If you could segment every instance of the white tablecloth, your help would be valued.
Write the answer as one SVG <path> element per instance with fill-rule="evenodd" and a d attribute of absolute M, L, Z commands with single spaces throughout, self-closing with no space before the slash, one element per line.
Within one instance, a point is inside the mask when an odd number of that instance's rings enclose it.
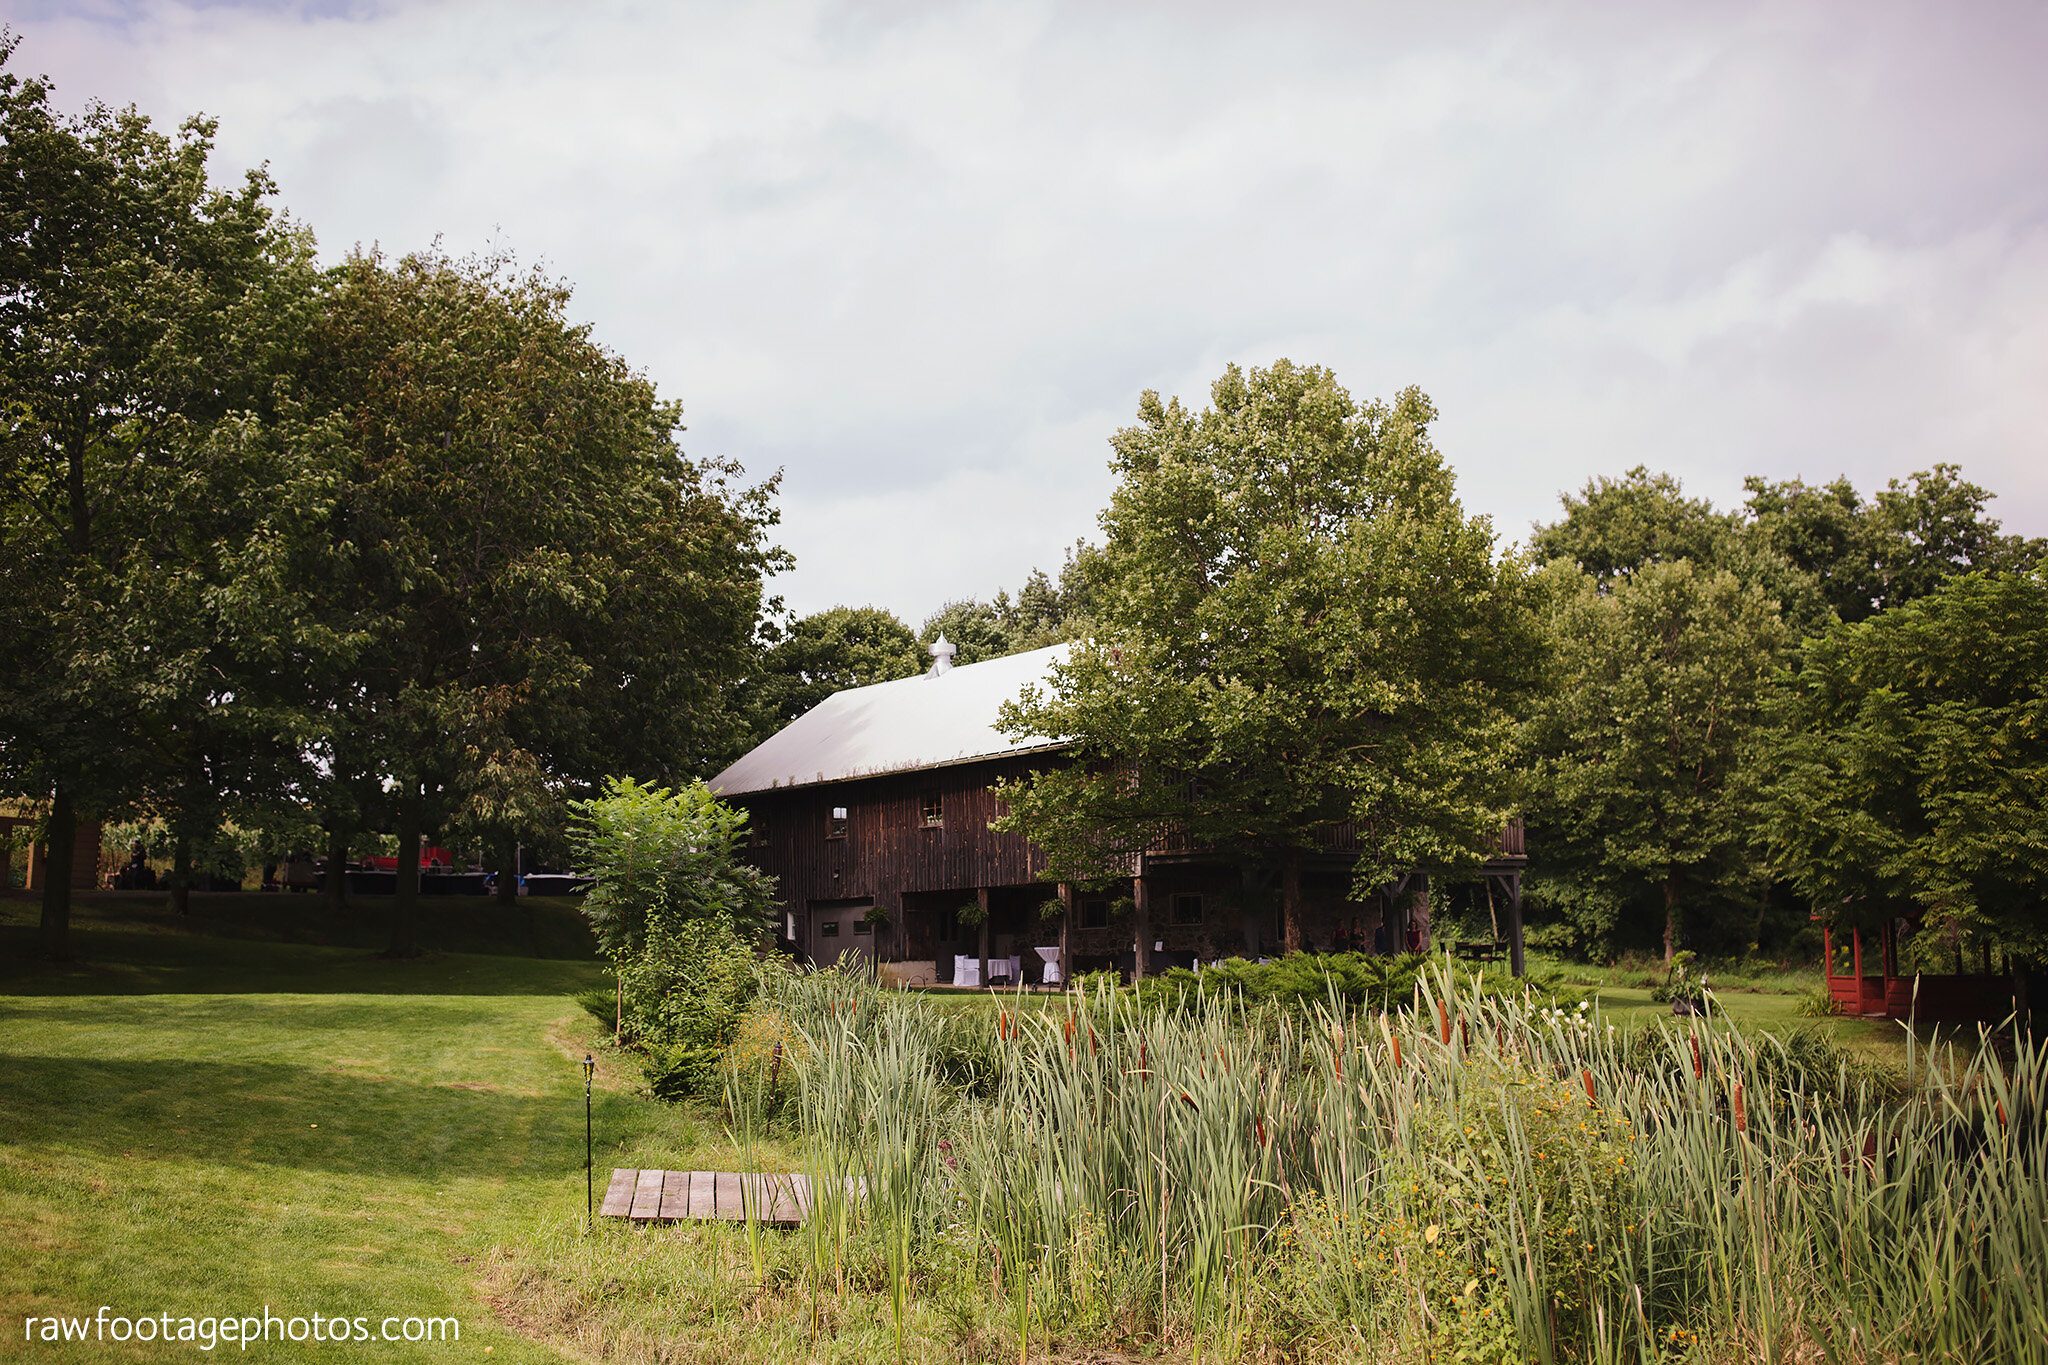
<path fill-rule="evenodd" d="M 1041 959 L 1044 965 L 1042 971 L 1042 983 L 1048 985 L 1061 985 L 1061 978 L 1059 961 L 1060 951 L 1057 945 L 1048 947 L 1038 947 L 1033 950 Z"/>
<path fill-rule="evenodd" d="M 980 977 L 980 956 L 956 955 L 953 982 L 955 986 L 979 987 L 984 984 Z M 1007 964 L 1009 982 L 1014 985 L 1021 977 L 1022 967 L 1021 956 L 1013 955 L 1006 959 L 994 957 L 990 958 L 991 977 L 1002 975 L 1001 968 Z"/>

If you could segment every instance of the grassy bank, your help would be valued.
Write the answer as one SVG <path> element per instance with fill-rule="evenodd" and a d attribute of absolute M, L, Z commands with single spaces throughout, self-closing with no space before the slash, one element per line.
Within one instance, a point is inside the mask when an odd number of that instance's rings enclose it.
<path fill-rule="evenodd" d="M 80 962 L 53 968 L 27 959 L 35 906 L 10 900 L 0 930 L 0 1208 L 0 1292 L 11 1359 L 162 1359 L 163 1347 L 22 1343 L 23 1317 L 261 1312 L 459 1317 L 462 1345 L 351 1347 L 351 1358 L 714 1362 L 1163 1358 L 1527 1360 L 1514 1298 L 1512 1248 L 1543 1248 L 1533 1285 L 1580 1284 L 1565 1313 L 1627 1309 L 1620 1273 L 1648 1286 L 1641 1320 L 1557 1334 L 1556 1359 L 1729 1360 L 1816 1346 L 1798 1303 L 1875 1332 L 1936 1322 L 1947 1293 L 1959 1333 L 2000 1303 L 1973 1269 L 1994 1238 L 2009 1238 L 2021 1296 L 2040 1289 L 2039 1170 L 1987 1193 L 1934 1179 L 1926 1105 L 1875 1109 L 1804 1071 L 1792 1089 L 1762 1039 L 1789 1033 L 1796 994 L 1733 992 L 1697 1076 L 1689 1057 L 1621 1046 L 1631 1028 L 1518 1014 L 1515 1002 L 1470 1002 L 1448 1047 L 1431 1016 L 1339 1030 L 1306 1019 L 1277 1034 L 1226 1020 L 1143 1019 L 1104 999 L 1076 1016 L 1067 997 L 890 996 L 820 977 L 783 1002 L 782 1118 L 727 1126 L 709 1109 L 648 1101 L 632 1058 L 598 1050 L 598 1178 L 614 1166 L 863 1173 L 878 1196 L 869 1213 L 841 1207 L 797 1234 L 714 1225 L 583 1227 L 581 1056 L 600 1028 L 574 1001 L 606 980 L 588 956 L 532 954 L 537 935 L 574 940 L 572 907 L 455 907 L 419 960 L 385 962 L 375 904 L 339 923 L 304 898 L 242 895 L 176 920 L 138 898 L 90 898 L 76 926 Z M 973 1029 L 986 1083 L 962 1094 L 927 1065 L 946 1029 Z M 1959 1058 L 1940 1082 L 1979 1140 L 1988 1073 Z M 1457 1183 L 1482 1170 L 1511 1183 L 1517 1199 L 1463 1204 Z M 1530 1232 L 1521 1192 L 1549 1190 L 1551 1230 Z M 1601 997 L 1671 1022 L 1628 984 L 1600 983 Z M 343 1359 L 332 1347 L 271 1345 L 273 1359 Z M 1809 1252 L 1857 1249 L 1836 1280 Z M 1746 1128 L 1731 1130 L 1734 1081 L 1748 1085 Z M 1842 1360 L 1886 1359 L 1884 1351 L 1835 1343 Z M 1874 1027 L 1830 1019 L 1825 1038 Z"/>
<path fill-rule="evenodd" d="M 35 905 L 12 899 L 0 935 L 0 1234 L 16 1253 L 0 1258 L 9 1359 L 161 1359 L 165 1346 L 23 1343 L 23 1318 L 115 1312 L 196 1315 L 276 1312 L 459 1317 L 463 1345 L 361 1347 L 389 1359 L 445 1358 L 451 1349 L 508 1360 L 558 1360 L 558 1354 L 494 1323 L 478 1277 L 497 1246 L 582 1212 L 582 1048 L 589 1021 L 567 995 L 603 984 L 594 961 L 441 951 L 410 962 L 382 962 L 360 945 L 379 936 L 373 923 L 329 925 L 305 897 L 200 897 L 190 920 L 173 920 L 141 898 L 86 897 L 73 930 L 79 961 L 54 967 L 29 956 Z M 632 1099 L 636 1069 L 607 1061 L 597 1111 L 608 1148 L 694 1149 L 706 1135 L 690 1116 Z M 272 1359 L 335 1358 L 336 1347 L 272 1345 Z M 484 947 L 488 936 L 457 922 L 446 937 Z"/>

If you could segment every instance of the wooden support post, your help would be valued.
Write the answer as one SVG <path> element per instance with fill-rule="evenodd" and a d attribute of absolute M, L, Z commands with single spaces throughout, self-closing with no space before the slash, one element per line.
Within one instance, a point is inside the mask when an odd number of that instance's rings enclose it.
<path fill-rule="evenodd" d="M 1061 911 L 1058 946 L 1058 965 L 1061 989 L 1068 989 L 1071 985 L 1070 942 L 1074 900 L 1072 884 L 1064 882 L 1058 884 L 1058 897 L 1061 903 Z"/>
<path fill-rule="evenodd" d="M 1134 924 L 1134 954 L 1133 983 L 1145 977 L 1148 968 L 1151 946 L 1150 940 L 1149 901 L 1150 890 L 1148 880 L 1144 874 L 1141 854 L 1139 873 L 1133 878 Z"/>
<path fill-rule="evenodd" d="M 978 931 L 980 965 L 979 986 L 986 989 L 989 983 L 990 915 L 990 893 L 988 887 L 978 887 L 976 893 L 981 919 Z"/>
<path fill-rule="evenodd" d="M 1524 934 L 1521 881 L 1519 870 L 1509 878 L 1509 914 L 1511 975 L 1518 978 L 1525 974 Z"/>
<path fill-rule="evenodd" d="M 1852 967 L 1856 982 L 1856 1010 L 1860 1014 L 1865 1012 L 1865 992 L 1860 927 L 1852 927 Z"/>
<path fill-rule="evenodd" d="M 1831 926 L 1824 925 L 1823 930 L 1824 964 L 1824 976 L 1827 982 L 1831 985 L 1835 976 L 1831 930 Z"/>

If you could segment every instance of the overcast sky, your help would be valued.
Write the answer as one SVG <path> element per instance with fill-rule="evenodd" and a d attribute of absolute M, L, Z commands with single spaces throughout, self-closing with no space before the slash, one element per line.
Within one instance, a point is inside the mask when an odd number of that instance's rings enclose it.
<path fill-rule="evenodd" d="M 1747 473 L 1879 483 L 1949 459 L 1996 493 L 2008 529 L 2048 535 L 2048 11 L 2042 3 L 1328 4 L 519 4 L 513 3 L 17 4 L 18 70 L 50 72 L 64 104 L 133 102 L 167 122 L 199 109 L 218 117 L 223 172 L 268 160 L 289 210 L 312 225 L 329 260 L 358 243 L 467 252 L 497 242 L 573 281 L 575 315 L 687 407 L 686 449 L 784 473 L 780 537 L 799 564 L 778 586 L 797 610 L 873 601 L 916 622 L 949 597 L 987 596 L 1092 532 L 1109 490 L 1106 441 L 1149 387 L 1197 401 L 1227 361 L 1324 363 L 1362 400 L 1419 383 L 1442 412 L 1436 433 L 1468 503 L 1512 540 L 1555 513 L 1558 491 L 1645 462 L 1726 506 Z"/>

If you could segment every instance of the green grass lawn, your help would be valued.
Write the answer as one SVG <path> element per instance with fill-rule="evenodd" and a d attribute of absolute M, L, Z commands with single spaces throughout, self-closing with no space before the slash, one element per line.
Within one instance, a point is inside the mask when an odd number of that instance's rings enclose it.
<path fill-rule="evenodd" d="M 274 927 L 266 937 L 205 934 L 139 904 L 88 903 L 73 928 L 81 963 L 52 968 L 29 957 L 35 905 L 17 897 L 0 909 L 0 1169 L 0 1286 L 6 1359 L 158 1359 L 166 1347 L 22 1343 L 25 1316 L 90 1316 L 104 1303 L 118 1314 L 279 1315 L 458 1316 L 462 1345 L 266 1346 L 272 1358 L 560 1360 L 565 1357 L 494 1322 L 484 1285 L 503 1248 L 580 1227 L 584 1203 L 581 1056 L 595 1024 L 570 997 L 605 984 L 598 962 L 447 951 L 397 963 Z M 599 1182 L 613 1165 L 689 1165 L 719 1158 L 723 1136 L 690 1113 L 637 1098 L 638 1067 L 607 1055 L 596 1100 Z"/>
<path fill-rule="evenodd" d="M 19 897 L 0 901 L 0 1241 L 0 1335 L 7 1359 L 82 1361 L 163 1358 L 163 1345 L 23 1343 L 23 1318 L 95 1314 L 254 1315 L 460 1318 L 461 1345 L 263 1345 L 273 1359 L 710 1360 L 868 1360 L 892 1354 L 885 1297 L 864 1291 L 821 1305 L 793 1290 L 802 1243 L 783 1233 L 754 1246 L 733 1226 L 630 1227 L 614 1223 L 584 1235 L 581 1055 L 600 1030 L 575 999 L 607 982 L 570 903 L 426 903 L 422 957 L 394 963 L 374 955 L 387 930 L 377 902 L 337 918 L 312 897 L 197 896 L 190 918 L 171 917 L 151 895 L 84 897 L 73 929 L 78 962 L 55 966 L 33 960 L 35 903 Z M 740 1152 L 708 1113 L 646 1100 L 633 1059 L 601 1050 L 596 1106 L 598 1193 L 611 1167 L 792 1169 L 798 1154 L 774 1141 Z M 920 1299 L 914 1359 L 971 1359 L 998 1337 L 985 1294 Z M 1735 991 L 1722 997 L 1731 1018 L 1768 1029 L 1798 1024 L 1795 994 Z M 931 992 L 924 998 L 941 1010 L 1056 1009 L 1061 996 Z M 1602 1009 L 1621 1026 L 1664 1014 L 1636 985 L 1600 984 Z M 1882 1041 L 1888 1026 L 1829 1020 L 1834 1029 Z"/>

